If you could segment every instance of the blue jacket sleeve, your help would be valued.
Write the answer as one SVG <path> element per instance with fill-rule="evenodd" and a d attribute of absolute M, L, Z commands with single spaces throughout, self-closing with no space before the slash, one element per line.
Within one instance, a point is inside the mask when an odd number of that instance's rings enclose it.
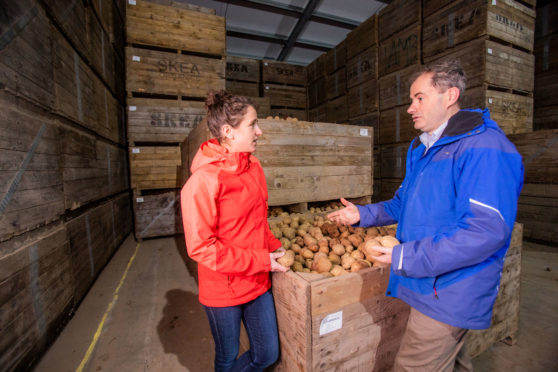
<path fill-rule="evenodd" d="M 396 274 L 411 277 L 435 277 L 465 267 L 481 263 L 493 256 L 500 258 L 504 256 L 510 240 L 517 211 L 517 201 L 523 182 L 523 167 L 520 156 L 511 143 L 508 142 L 498 148 L 491 146 L 466 150 L 457 161 L 453 171 L 455 182 L 455 200 L 456 222 L 455 227 L 447 231 L 419 240 L 406 242 L 395 247 L 392 253 L 392 268 Z"/>
<path fill-rule="evenodd" d="M 362 206 L 360 205 L 356 205 L 359 211 L 360 217 L 360 221 L 356 226 L 361 227 L 378 226 L 382 226 L 397 223 L 401 204 L 399 196 L 399 188 L 392 199 L 387 201 Z"/>

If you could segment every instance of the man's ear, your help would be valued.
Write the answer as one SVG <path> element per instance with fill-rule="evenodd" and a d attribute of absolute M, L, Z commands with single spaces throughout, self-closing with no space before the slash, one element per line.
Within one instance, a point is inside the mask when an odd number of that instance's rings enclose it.
<path fill-rule="evenodd" d="M 447 106 L 449 107 L 458 102 L 460 94 L 459 88 L 455 87 L 450 87 L 452 88 L 448 88 L 446 92 L 447 96 Z"/>

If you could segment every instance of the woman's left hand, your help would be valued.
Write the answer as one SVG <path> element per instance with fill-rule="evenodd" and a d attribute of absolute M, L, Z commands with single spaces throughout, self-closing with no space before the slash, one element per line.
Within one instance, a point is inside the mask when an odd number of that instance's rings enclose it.
<path fill-rule="evenodd" d="M 286 251 L 282 246 L 275 251 L 269 254 L 270 255 L 271 267 L 271 272 L 284 272 L 288 271 L 289 268 L 285 267 L 280 264 L 276 262 L 276 260 L 284 255 Z"/>

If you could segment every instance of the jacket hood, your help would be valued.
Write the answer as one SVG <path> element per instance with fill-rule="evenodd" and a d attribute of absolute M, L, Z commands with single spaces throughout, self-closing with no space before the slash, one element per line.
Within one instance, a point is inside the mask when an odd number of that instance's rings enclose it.
<path fill-rule="evenodd" d="M 220 145 L 217 139 L 213 138 L 205 142 L 201 145 L 192 162 L 191 169 L 192 174 L 202 167 L 210 164 L 218 167 L 225 171 L 233 173 L 241 173 L 247 170 L 253 160 L 251 154 L 247 152 L 237 152 L 231 153 L 224 147 Z"/>

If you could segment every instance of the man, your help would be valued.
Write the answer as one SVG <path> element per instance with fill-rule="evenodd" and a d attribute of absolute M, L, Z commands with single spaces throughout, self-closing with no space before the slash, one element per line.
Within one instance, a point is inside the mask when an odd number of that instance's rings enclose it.
<path fill-rule="evenodd" d="M 391 200 L 359 207 L 341 199 L 346 208 L 328 215 L 331 220 L 344 224 L 368 226 L 398 223 L 397 236 L 401 243 L 392 248 L 373 247 L 382 254 L 377 260 L 391 265 L 390 279 L 386 294 L 400 299 L 412 306 L 409 319 L 395 363 L 395 371 L 439 371 L 472 370 L 472 365 L 463 344 L 468 329 L 484 329 L 490 326 L 493 305 L 498 292 L 504 257 L 509 245 L 517 208 L 517 201 L 523 182 L 523 167 L 520 155 L 495 122 L 490 119 L 488 110 L 460 110 L 460 104 L 465 88 L 466 78 L 458 61 L 445 61 L 426 67 L 414 81 L 410 89 L 411 104 L 407 112 L 412 115 L 415 128 L 424 132 L 412 141 L 407 154 L 405 179 Z"/>

